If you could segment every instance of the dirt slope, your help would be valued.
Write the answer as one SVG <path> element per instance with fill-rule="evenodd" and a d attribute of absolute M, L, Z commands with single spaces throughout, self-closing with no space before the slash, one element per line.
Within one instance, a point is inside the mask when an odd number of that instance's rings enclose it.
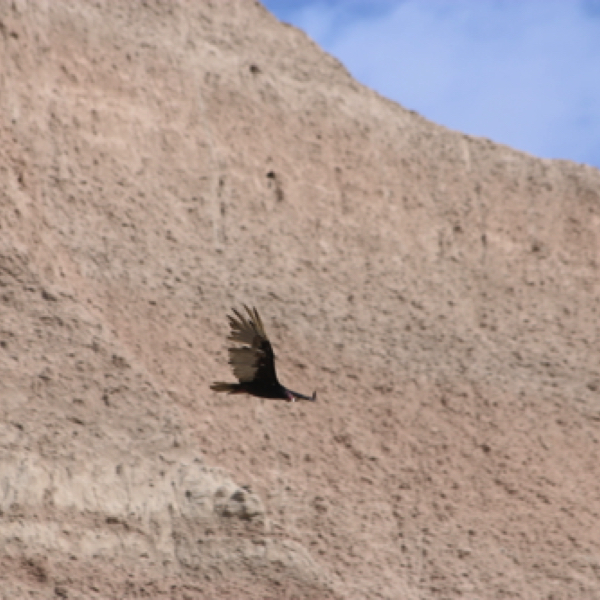
<path fill-rule="evenodd" d="M 0 10 L 0 598 L 19 598 L 493 598 L 597 599 L 600 595 L 600 370 L 599 365 L 600 173 L 591 167 L 539 159 L 440 127 L 356 84 L 341 66 L 295 29 L 281 24 L 256 2 L 26 2 L 18 0 Z M 280 378 L 295 390 L 320 393 L 318 405 L 305 405 L 218 396 L 207 388 L 213 379 L 228 380 L 225 312 L 244 302 L 258 306 L 276 348 Z"/>

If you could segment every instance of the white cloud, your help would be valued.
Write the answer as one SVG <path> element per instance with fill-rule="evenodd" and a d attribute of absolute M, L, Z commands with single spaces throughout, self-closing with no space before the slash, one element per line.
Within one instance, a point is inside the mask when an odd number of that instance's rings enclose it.
<path fill-rule="evenodd" d="M 302 28 L 328 51 L 341 60 L 358 80 L 434 121 L 464 132 L 484 136 L 540 156 L 570 159 L 600 166 L 600 2 L 587 0 L 452 0 L 381 0 L 373 2 L 331 0 L 327 2 L 271 2 L 266 4 L 282 18 Z"/>

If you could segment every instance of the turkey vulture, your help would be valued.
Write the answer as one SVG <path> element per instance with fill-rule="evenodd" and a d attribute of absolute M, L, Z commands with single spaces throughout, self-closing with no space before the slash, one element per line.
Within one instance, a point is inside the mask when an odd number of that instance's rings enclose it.
<path fill-rule="evenodd" d="M 263 398 L 282 399 L 293 403 L 296 399 L 312 401 L 316 401 L 316 391 L 311 397 L 289 390 L 279 383 L 275 370 L 273 349 L 264 329 L 263 324 L 256 308 L 250 309 L 244 305 L 248 318 L 236 310 L 232 309 L 235 316 L 228 315 L 231 329 L 231 333 L 228 340 L 245 344 L 241 347 L 229 347 L 229 359 L 233 372 L 239 383 L 232 383 L 216 382 L 211 385 L 211 389 L 218 392 L 227 392 L 231 394 L 245 393 Z"/>

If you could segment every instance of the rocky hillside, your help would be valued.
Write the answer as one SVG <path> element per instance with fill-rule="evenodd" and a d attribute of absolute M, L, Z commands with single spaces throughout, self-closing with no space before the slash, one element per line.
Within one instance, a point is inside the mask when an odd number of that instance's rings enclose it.
<path fill-rule="evenodd" d="M 279 22 L 259 4 L 245 0 L 221 2 L 28 2 L 17 0 L 0 9 L 0 598 L 326 599 L 529 598 L 593 600 L 600 597 L 600 301 L 600 172 L 590 167 L 541 159 L 442 128 L 364 88 L 302 33 Z M 259 308 L 276 350 L 281 380 L 295 390 L 320 394 L 316 405 L 217 395 L 208 388 L 213 379 L 228 380 L 226 312 L 244 302 Z"/>

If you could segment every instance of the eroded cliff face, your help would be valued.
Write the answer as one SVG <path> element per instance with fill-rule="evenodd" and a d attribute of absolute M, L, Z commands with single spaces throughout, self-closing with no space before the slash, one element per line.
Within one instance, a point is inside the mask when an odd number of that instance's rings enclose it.
<path fill-rule="evenodd" d="M 358 85 L 334 59 L 253 2 L 73 2 L 15 2 L 0 9 L 0 505 L 0 590 L 2 597 L 129 598 L 597 598 L 600 591 L 599 353 L 600 172 L 586 166 L 542 160 L 440 127 Z M 258 306 L 275 348 L 281 380 L 294 389 L 320 392 L 316 406 L 218 396 L 207 387 L 214 379 L 228 379 L 225 313 L 243 302 Z"/>

